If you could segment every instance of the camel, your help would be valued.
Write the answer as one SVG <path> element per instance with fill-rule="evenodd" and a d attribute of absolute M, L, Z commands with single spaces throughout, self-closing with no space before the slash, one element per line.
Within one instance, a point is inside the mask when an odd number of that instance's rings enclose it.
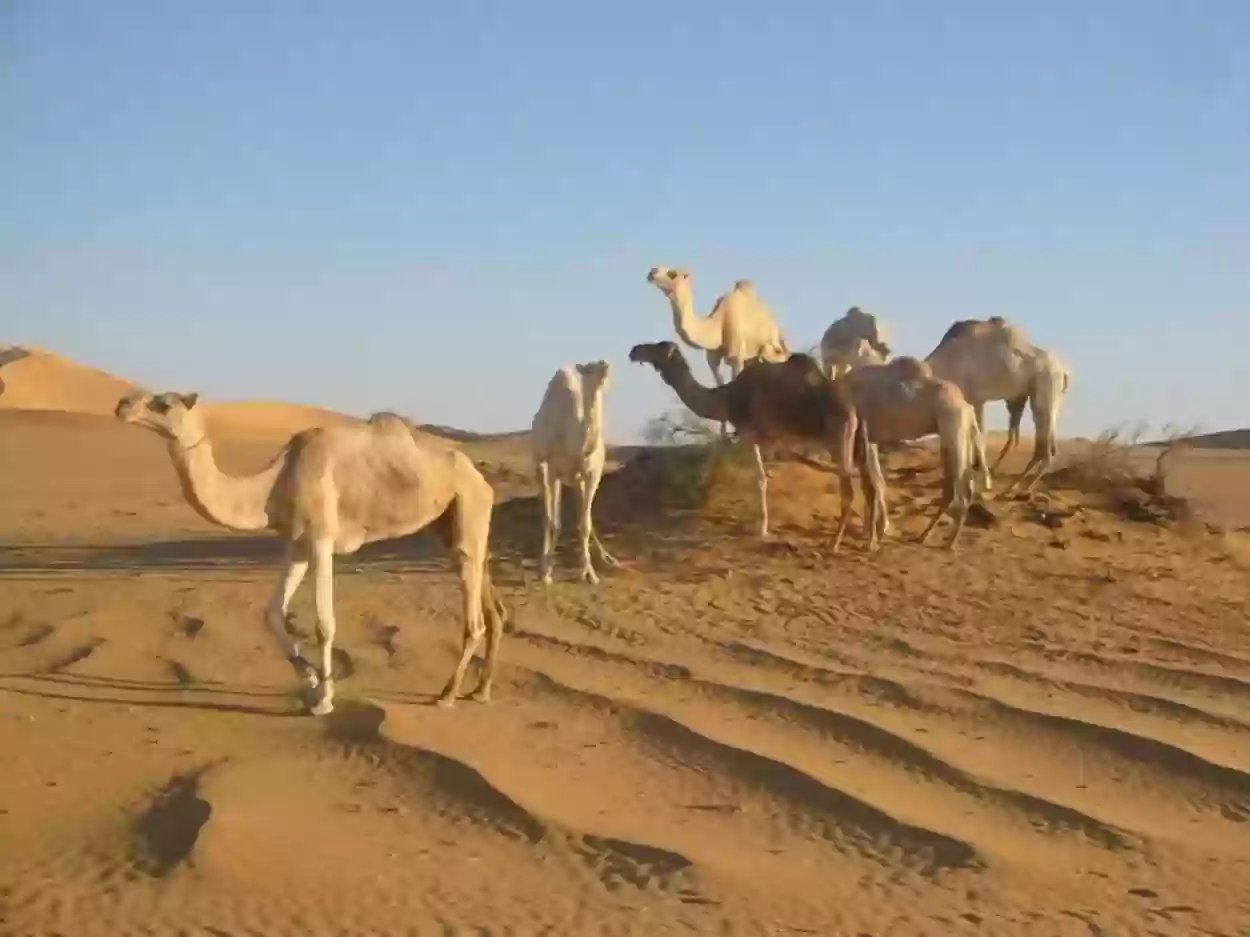
<path fill-rule="evenodd" d="M 485 635 L 485 659 L 472 700 L 488 702 L 504 623 L 504 610 L 495 593 L 487 565 L 489 531 L 494 499 L 494 490 L 462 451 L 420 441 L 412 424 L 394 413 L 376 413 L 363 423 L 315 428 L 296 433 L 266 468 L 251 476 L 230 476 L 217 469 L 198 394 L 164 393 L 153 395 L 138 390 L 120 399 L 114 415 L 124 423 L 140 426 L 164 438 L 187 502 L 207 521 L 236 531 L 275 531 L 285 540 L 284 569 L 264 611 L 264 620 L 295 671 L 317 698 L 308 708 L 316 716 L 333 711 L 332 649 L 336 631 L 332 570 L 334 554 L 351 554 L 366 543 L 405 536 L 432 525 L 458 564 L 464 602 L 464 628 L 461 658 L 436 703 L 445 708 L 453 705 L 470 662 Z M 311 563 L 314 574 L 320 668 L 313 668 L 285 628 L 287 610 Z"/>
<path fill-rule="evenodd" d="M 1036 468 L 1036 473 L 1023 490 L 1030 493 L 1050 468 L 1057 454 L 1058 419 L 1063 400 L 1070 387 L 1070 371 L 1057 355 L 1030 342 L 1021 331 L 999 315 L 986 320 L 961 320 L 954 323 L 926 359 L 935 376 L 957 384 L 974 411 L 978 426 L 983 428 L 984 403 L 996 400 L 1006 400 L 1010 419 L 1008 437 L 991 470 L 996 472 L 1006 456 L 1017 445 L 1025 402 L 1030 405 L 1035 427 L 1034 451 L 1023 472 L 1008 485 L 1003 494 L 1011 493 Z"/>
<path fill-rule="evenodd" d="M 724 383 L 719 367 L 723 360 L 729 365 L 732 377 L 737 375 L 749 364 L 758 360 L 783 362 L 791 355 L 773 314 L 759 298 L 750 280 L 738 279 L 729 291 L 716 298 L 709 316 L 700 318 L 694 311 L 692 277 L 684 268 L 651 267 L 646 280 L 655 285 L 669 300 L 677 333 L 685 344 L 706 351 L 708 363 L 718 386 Z"/>
<path fill-rule="evenodd" d="M 831 379 L 838 377 L 859 364 L 872 363 L 884 363 L 891 353 L 884 331 L 873 314 L 864 313 L 858 306 L 852 306 L 842 317 L 834 321 L 826 330 L 820 342 L 821 360 L 827 374 Z"/>
<path fill-rule="evenodd" d="M 976 495 L 992 487 L 981 432 L 973 411 L 956 384 L 935 377 L 927 363 L 905 355 L 885 363 L 868 363 L 853 368 L 835 383 L 845 383 L 866 435 L 867 449 L 865 456 L 871 464 L 874 478 L 883 477 L 879 467 L 878 444 L 908 442 L 936 433 L 940 440 L 943 475 L 943 490 L 938 509 L 918 541 L 926 544 L 943 516 L 949 514 L 956 524 L 946 547 L 954 550 L 964 527 L 967 513 Z M 869 551 L 875 550 L 888 529 L 885 481 L 875 486 L 865 519 L 870 532 Z M 866 357 L 876 352 L 861 338 L 855 357 Z"/>
<path fill-rule="evenodd" d="M 561 485 L 566 484 L 578 490 L 580 505 L 579 531 L 582 580 L 595 584 L 600 582 L 591 562 L 590 547 L 594 546 L 603 565 L 615 567 L 618 563 L 604 548 L 592 525 L 592 505 L 602 477 L 606 454 L 603 436 L 604 396 L 610 382 L 610 365 L 602 360 L 558 369 L 550 380 L 532 423 L 531 438 L 537 474 L 543 491 L 544 531 L 541 559 L 542 579 L 545 585 L 552 582 L 552 556 L 561 528 Z"/>
<path fill-rule="evenodd" d="M 722 361 L 728 363 L 732 379 L 750 364 L 759 361 L 781 362 L 789 358 L 790 352 L 773 314 L 759 298 L 751 281 L 744 279 L 737 280 L 728 292 L 716 298 L 708 317 L 700 317 L 694 312 L 692 277 L 684 268 L 651 267 L 646 280 L 653 284 L 668 298 L 678 336 L 689 346 L 705 350 L 707 361 L 717 386 L 725 384 L 719 368 Z M 727 438 L 726 424 L 721 423 L 721 438 Z"/>
<path fill-rule="evenodd" d="M 766 540 L 770 537 L 767 498 L 768 477 L 760 447 L 764 443 L 787 439 L 824 441 L 830 447 L 840 482 L 842 509 L 832 549 L 838 551 L 849 520 L 853 497 L 851 461 L 865 450 L 856 413 L 842 386 L 828 380 L 813 357 L 798 353 L 783 362 L 760 361 L 739 373 L 727 384 L 708 389 L 697 382 L 678 346 L 670 341 L 635 345 L 628 356 L 632 362 L 651 364 L 689 410 L 704 419 L 732 423 L 742 439 L 751 445 L 756 460 L 760 509 L 759 537 Z M 857 458 L 866 503 L 885 482 L 874 474 L 866 459 Z"/>

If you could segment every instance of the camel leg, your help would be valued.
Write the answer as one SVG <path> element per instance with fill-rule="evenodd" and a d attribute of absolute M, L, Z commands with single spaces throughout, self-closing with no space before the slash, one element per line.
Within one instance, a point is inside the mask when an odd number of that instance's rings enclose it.
<path fill-rule="evenodd" d="M 599 578 L 593 567 L 590 554 L 590 541 L 592 530 L 591 508 L 592 504 L 592 494 L 587 473 L 580 473 L 577 480 L 579 495 L 579 520 L 578 529 L 581 560 L 581 570 L 580 577 L 582 581 L 595 585 L 599 584 Z"/>
<path fill-rule="evenodd" d="M 315 582 L 315 598 L 318 636 L 321 654 L 320 679 L 320 697 L 310 710 L 313 715 L 325 715 L 333 711 L 334 683 L 332 669 L 332 653 L 336 627 L 333 605 L 333 540 L 321 539 L 314 544 L 313 559 Z"/>
<path fill-rule="evenodd" d="M 557 547 L 561 531 L 561 498 L 562 482 L 552 474 L 548 463 L 543 463 L 540 469 L 540 478 L 543 488 L 544 510 L 544 535 L 541 568 L 541 577 L 544 585 L 550 585 L 552 581 L 552 572 L 554 561 L 554 553 Z"/>
<path fill-rule="evenodd" d="M 951 500 L 945 489 L 938 508 L 935 512 L 929 524 L 919 538 L 918 542 L 923 545 L 928 543 L 933 532 L 951 504 Z"/>
<path fill-rule="evenodd" d="M 864 471 L 861 476 L 861 484 L 864 488 L 866 507 L 866 515 L 865 519 L 869 534 L 869 552 L 875 552 L 879 549 L 881 541 L 888 532 L 888 511 L 885 481 L 879 458 L 879 450 L 877 444 L 867 443 L 864 455 Z"/>
<path fill-rule="evenodd" d="M 483 569 L 483 616 L 487 626 L 485 634 L 486 643 L 485 658 L 481 671 L 478 685 L 470 695 L 470 699 L 477 702 L 489 702 L 499 647 L 501 642 L 505 620 L 488 572 Z"/>
<path fill-rule="evenodd" d="M 439 707 L 448 708 L 453 707 L 468 667 L 486 632 L 485 617 L 483 613 L 483 585 L 485 576 L 486 530 L 473 538 L 482 542 L 466 543 L 465 519 L 461 515 L 457 520 L 456 550 L 464 600 L 464 631 L 461 657 L 452 675 L 436 702 Z M 483 672 L 493 667 L 493 662 L 488 662 Z M 490 677 L 486 677 L 488 689 Z M 461 512 L 467 508 L 460 505 Z"/>
<path fill-rule="evenodd" d="M 1058 396 L 1049 385 L 1049 381 L 1044 380 L 1040 400 L 1035 398 L 1031 402 L 1032 414 L 1035 427 L 1035 445 L 1030 467 L 1036 464 L 1038 470 L 1023 491 L 1027 494 L 1032 493 L 1038 483 L 1050 469 L 1057 454 L 1057 423 L 1059 403 Z"/>
<path fill-rule="evenodd" d="M 961 501 L 959 505 L 953 510 L 953 516 L 955 523 L 955 528 L 949 540 L 946 545 L 946 549 L 951 550 L 955 549 L 966 522 L 968 511 L 968 505 L 966 501 Z"/>
<path fill-rule="evenodd" d="M 985 451 L 983 430 L 979 423 L 974 422 L 969 429 L 971 436 L 969 445 L 974 475 L 973 487 L 970 496 L 974 501 L 981 497 L 984 493 L 992 489 L 992 478 Z"/>
<path fill-rule="evenodd" d="M 1009 426 L 1007 439 L 995 462 L 990 470 L 996 473 L 1006 457 L 1018 444 L 1023 413 L 1025 405 L 1029 399 L 1028 394 L 1026 396 L 1006 401 L 1009 417 Z M 978 426 L 982 426 L 979 419 Z"/>
<path fill-rule="evenodd" d="M 591 532 L 591 543 L 598 555 L 601 563 L 607 567 L 614 568 L 619 566 L 619 561 L 611 554 L 605 548 L 599 538 L 596 530 L 592 525 Z"/>
<path fill-rule="evenodd" d="M 942 434 L 941 453 L 943 468 L 943 490 L 939 506 L 919 540 L 920 544 L 926 544 L 943 516 L 949 512 L 955 523 L 954 533 L 946 545 L 947 549 L 954 549 L 963 530 L 973 491 L 973 470 L 970 463 L 973 457 L 971 440 L 943 430 Z"/>
<path fill-rule="evenodd" d="M 470 695 L 470 699 L 482 703 L 490 701 L 493 678 L 504 626 L 503 608 L 496 594 L 487 564 L 489 559 L 488 550 L 489 525 L 493 502 L 486 502 L 477 509 L 485 512 L 485 521 L 481 525 L 482 529 L 473 536 L 474 547 L 480 550 L 480 559 L 473 559 L 479 571 L 480 584 L 477 605 L 486 628 L 485 633 L 486 642 L 485 657 L 480 673 L 478 685 Z"/>
<path fill-rule="evenodd" d="M 752 446 L 756 462 L 757 470 L 757 480 L 760 502 L 760 522 L 759 535 L 761 539 L 766 540 L 770 538 L 768 507 L 767 500 L 768 478 L 767 471 L 759 444 L 754 442 Z"/>
<path fill-rule="evenodd" d="M 285 551 L 286 567 L 266 607 L 264 615 L 265 623 L 295 671 L 298 678 L 310 689 L 315 689 L 320 684 L 315 668 L 304 658 L 300 646 L 286 631 L 286 616 L 291 601 L 310 565 L 303 544 L 287 544 Z"/>
<path fill-rule="evenodd" d="M 831 552 L 835 554 L 839 551 L 849 521 L 853 506 L 854 489 L 851 475 L 852 467 L 857 464 L 856 454 L 856 444 L 857 436 L 860 432 L 860 422 L 857 415 L 852 411 L 845 416 L 834 435 L 835 446 L 832 453 L 835 471 L 839 477 L 841 512 Z M 868 428 L 865 424 L 862 433 L 865 440 L 868 436 Z"/>
<path fill-rule="evenodd" d="M 480 671 L 478 684 L 469 698 L 478 702 L 490 701 L 494 674 L 506 617 L 504 607 L 495 591 L 488 567 L 489 555 L 488 544 L 490 519 L 494 503 L 462 493 L 451 508 L 435 522 L 432 528 L 452 556 L 480 556 L 481 583 L 478 603 L 481 619 L 485 624 L 485 659 Z M 440 706 L 451 707 L 460 684 L 453 676 L 437 702 Z M 470 625 L 466 630 L 466 641 L 473 631 Z M 463 560 L 461 567 L 462 580 L 465 568 Z M 466 611 L 466 621 L 471 619 Z"/>
<path fill-rule="evenodd" d="M 618 561 L 604 547 L 597 534 L 592 517 L 589 522 L 590 536 L 590 542 L 603 565 L 613 568 L 619 566 Z M 603 469 L 602 465 L 592 466 L 588 474 L 588 492 L 587 497 L 592 508 L 601 482 Z"/>
<path fill-rule="evenodd" d="M 553 545 L 553 534 L 551 526 L 552 513 L 551 480 L 550 466 L 545 462 L 540 462 L 537 467 L 542 496 L 543 516 L 542 520 L 543 528 L 542 542 L 539 556 L 540 576 L 542 582 L 548 585 L 551 581 L 551 557 Z"/>
<path fill-rule="evenodd" d="M 832 553 L 838 553 L 846 531 L 852 511 L 852 504 L 854 496 L 854 489 L 851 474 L 844 464 L 839 464 L 837 469 L 839 476 L 840 497 L 842 502 L 842 508 L 832 547 Z"/>

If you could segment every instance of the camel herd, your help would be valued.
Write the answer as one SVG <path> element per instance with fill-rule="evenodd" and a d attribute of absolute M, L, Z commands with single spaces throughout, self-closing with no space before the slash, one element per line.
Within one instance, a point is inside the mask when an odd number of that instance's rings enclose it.
<path fill-rule="evenodd" d="M 1071 377 L 1057 355 L 1031 344 L 1019 329 L 999 317 L 955 322 L 927 358 L 893 357 L 877 318 L 854 307 L 827 328 L 820 344 L 821 360 L 791 352 L 774 317 L 748 280 L 737 280 L 704 318 L 694 313 L 691 275 L 685 270 L 654 267 L 646 278 L 668 298 L 679 339 L 705 352 L 717 386 L 699 385 L 676 343 L 664 341 L 633 346 L 629 360 L 651 365 L 695 415 L 733 427 L 754 452 L 758 474 L 761 537 L 769 536 L 766 469 L 760 446 L 787 439 L 828 444 L 839 476 L 842 505 L 833 547 L 838 549 L 847 526 L 853 498 L 852 470 L 857 469 L 865 495 L 868 548 L 874 551 L 888 530 L 886 494 L 877 446 L 939 435 L 944 495 L 921 540 L 926 543 L 942 516 L 950 513 L 956 525 L 947 546 L 955 547 L 971 503 L 991 486 L 981 427 L 986 402 L 1007 401 L 1010 433 L 994 469 L 1016 443 L 1026 402 L 1036 423 L 1034 456 L 1009 489 L 1033 472 L 1026 491 L 1035 486 L 1055 458 L 1058 412 Z M 284 540 L 284 567 L 264 611 L 264 621 L 309 693 L 308 710 L 318 716 L 333 710 L 332 650 L 336 631 L 333 595 L 333 556 L 353 553 L 366 543 L 401 537 L 431 527 L 455 559 L 464 593 L 461 657 L 436 703 L 452 707 L 473 657 L 485 640 L 484 664 L 470 699 L 488 701 L 506 616 L 486 563 L 495 492 L 467 455 L 457 449 L 429 444 L 410 421 L 393 413 L 379 412 L 359 424 L 324 426 L 295 434 L 266 468 L 251 476 L 229 476 L 218 469 L 197 394 L 135 392 L 118 401 L 116 418 L 164 437 L 187 502 L 210 523 L 238 531 L 273 531 Z M 544 510 L 540 566 L 543 583 L 550 583 L 564 484 L 578 491 L 581 579 L 597 584 L 591 549 L 605 567 L 617 565 L 595 533 L 591 510 L 604 470 L 603 411 L 612 370 L 605 360 L 563 367 L 552 376 L 533 420 L 531 439 Z M 314 575 L 319 664 L 310 663 L 285 627 L 289 605 L 311 566 Z M 732 371 L 727 384 L 718 369 L 723 361 Z"/>

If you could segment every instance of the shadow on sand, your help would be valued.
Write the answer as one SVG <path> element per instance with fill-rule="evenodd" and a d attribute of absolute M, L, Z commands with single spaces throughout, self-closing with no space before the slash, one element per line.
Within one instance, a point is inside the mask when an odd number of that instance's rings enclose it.
<path fill-rule="evenodd" d="M 119 705 L 136 708 L 177 709 L 283 717 L 303 715 L 293 693 L 265 688 L 228 687 L 218 684 L 205 684 L 193 687 L 183 685 L 71 674 L 10 673 L 0 675 L 0 692 L 59 701 Z"/>
<path fill-rule="evenodd" d="M 281 564 L 283 545 L 278 535 L 269 532 L 253 534 L 231 534 L 129 543 L 79 544 L 0 544 L 0 577 L 17 578 L 21 575 L 76 571 L 201 571 L 276 570 Z M 517 578 L 517 567 L 537 561 L 542 535 L 543 514 L 541 497 L 518 495 L 496 504 L 493 514 L 490 543 L 495 579 L 502 586 Z M 446 572 L 453 569 L 445 547 L 429 528 L 404 537 L 367 544 L 354 553 L 336 558 L 336 573 L 362 572 L 362 567 L 381 567 L 391 572 Z M 610 547 L 613 539 L 624 549 L 623 559 L 632 559 L 640 553 L 652 558 L 693 545 L 698 539 L 680 512 L 635 519 L 604 517 L 596 509 L 595 526 Z M 567 491 L 562 506 L 561 553 L 575 548 L 578 499 Z"/>

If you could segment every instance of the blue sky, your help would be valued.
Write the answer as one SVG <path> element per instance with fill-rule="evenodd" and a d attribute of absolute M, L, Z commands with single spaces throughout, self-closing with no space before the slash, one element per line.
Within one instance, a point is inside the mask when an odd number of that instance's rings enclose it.
<path fill-rule="evenodd" d="M 565 2 L 189 2 L 0 1 L 0 341 L 44 347 L 159 389 L 194 389 L 216 400 L 258 397 L 315 403 L 359 413 L 385 408 L 482 431 L 527 427 L 550 375 L 560 364 L 603 357 L 615 365 L 608 436 L 625 441 L 674 400 L 653 372 L 628 365 L 630 345 L 673 336 L 668 307 L 644 276 L 654 263 L 691 269 L 700 313 L 737 277 L 753 278 L 795 348 L 808 347 L 852 303 L 882 315 L 898 352 L 925 355 L 953 319 L 1004 314 L 1066 359 L 1075 376 L 1061 431 L 1087 435 L 1124 420 L 1181 421 L 1213 429 L 1250 423 L 1246 372 L 1250 325 L 1250 5 L 1240 0 L 1067 0 L 1029 5 L 988 0 L 750 3 L 733 0 L 615 5 Z"/>

